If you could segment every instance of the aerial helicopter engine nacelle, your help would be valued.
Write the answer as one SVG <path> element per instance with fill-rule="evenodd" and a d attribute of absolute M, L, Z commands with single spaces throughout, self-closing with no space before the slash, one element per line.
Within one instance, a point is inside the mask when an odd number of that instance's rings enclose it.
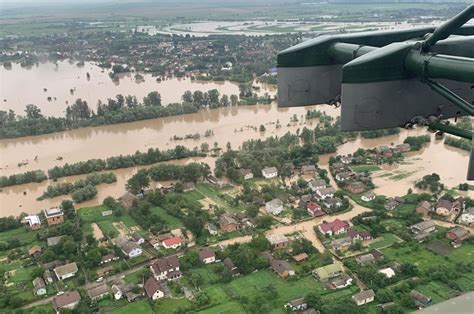
<path fill-rule="evenodd" d="M 289 48 L 278 54 L 278 104 L 282 107 L 328 104 L 341 105 L 341 130 L 346 131 L 357 131 L 395 127 L 419 124 L 424 124 L 436 129 L 472 140 L 472 132 L 458 129 L 440 122 L 441 120 L 474 114 L 474 26 L 462 26 L 474 16 L 474 5 L 470 5 L 462 12 L 436 29 L 432 27 L 394 31 L 383 31 L 321 36 Z M 471 159 L 468 175 L 469 179 L 474 180 L 474 163 Z"/>

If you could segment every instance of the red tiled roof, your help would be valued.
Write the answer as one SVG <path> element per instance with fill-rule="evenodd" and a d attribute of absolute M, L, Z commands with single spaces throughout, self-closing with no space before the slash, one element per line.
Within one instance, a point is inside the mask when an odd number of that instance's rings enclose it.
<path fill-rule="evenodd" d="M 176 237 L 170 238 L 163 241 L 163 244 L 167 246 L 171 246 L 179 244 L 181 244 L 182 241 L 180 237 L 178 236 Z"/>
<path fill-rule="evenodd" d="M 321 230 L 325 233 L 331 230 L 331 231 L 335 232 L 340 230 L 349 228 L 349 224 L 347 222 L 337 219 L 336 219 L 332 222 L 324 223 L 320 225 Z"/>

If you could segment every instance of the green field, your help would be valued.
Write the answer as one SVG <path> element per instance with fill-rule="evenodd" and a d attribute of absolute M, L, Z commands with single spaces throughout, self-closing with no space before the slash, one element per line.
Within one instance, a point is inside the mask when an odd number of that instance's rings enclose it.
<path fill-rule="evenodd" d="M 143 299 L 145 300 L 136 301 L 131 303 L 129 303 L 125 306 L 113 310 L 111 313 L 120 314 L 127 314 L 134 313 L 139 314 L 137 313 L 144 314 L 153 313 L 152 309 L 147 299 Z"/>
<path fill-rule="evenodd" d="M 439 265 L 447 265 L 452 263 L 447 260 L 442 256 L 436 254 L 423 247 L 417 247 L 417 249 L 407 246 L 408 247 L 395 248 L 391 247 L 383 250 L 383 252 L 386 256 L 392 260 L 395 260 L 402 263 L 410 263 L 416 265 L 421 271 L 425 271 L 429 268 Z"/>
<path fill-rule="evenodd" d="M 91 232 L 90 223 L 96 222 L 104 234 L 113 237 L 118 236 L 119 232 L 113 224 L 115 222 L 123 222 L 124 225 L 129 228 L 138 226 L 135 220 L 128 214 L 124 214 L 118 217 L 114 215 L 105 216 L 105 217 L 100 214 L 107 209 L 103 206 L 96 206 L 92 207 L 82 208 L 78 210 L 79 215 L 85 223 L 83 229 L 86 234 Z"/>
<path fill-rule="evenodd" d="M 370 244 L 369 243 L 369 248 L 372 249 L 379 249 L 386 248 L 392 245 L 397 242 L 401 242 L 404 240 L 402 240 L 397 236 L 393 234 L 389 233 L 387 233 L 382 235 L 382 239 L 379 241 L 374 242 Z"/>
<path fill-rule="evenodd" d="M 432 298 L 434 303 L 436 303 L 444 301 L 450 298 L 452 298 L 458 295 L 459 294 L 457 291 L 450 288 L 446 285 L 440 282 L 437 282 L 433 281 L 423 285 L 416 287 L 416 290 Z"/>
<path fill-rule="evenodd" d="M 157 301 L 156 306 L 156 313 L 170 314 L 174 314 L 178 309 L 184 309 L 188 308 L 192 305 L 191 302 L 186 299 L 182 298 L 178 299 L 167 298 Z"/>
<path fill-rule="evenodd" d="M 163 208 L 159 207 L 154 207 L 150 209 L 150 211 L 158 216 L 165 221 L 166 226 L 171 229 L 174 229 L 182 227 L 182 222 L 177 218 L 167 213 Z"/>
<path fill-rule="evenodd" d="M 330 290 L 325 290 L 322 285 L 309 275 L 295 281 L 291 281 L 281 279 L 275 274 L 269 270 L 262 270 L 255 273 L 236 278 L 229 283 L 223 284 L 217 284 L 204 287 L 202 290 L 210 296 L 212 306 L 204 311 L 206 313 L 227 313 L 228 303 L 237 300 L 241 297 L 245 296 L 250 298 L 256 294 L 266 290 L 269 285 L 273 285 L 278 293 L 278 297 L 273 300 L 269 301 L 276 313 L 284 313 L 283 305 L 290 300 L 300 297 L 303 297 L 310 292 L 317 292 L 323 295 L 323 300 L 329 301 L 335 298 L 347 298 L 359 289 L 355 286 L 346 289 L 334 291 Z M 241 307 L 237 307 L 237 312 L 244 309 Z"/>
<path fill-rule="evenodd" d="M 375 165 L 356 165 L 351 167 L 354 172 L 363 172 L 367 171 L 368 172 L 372 172 L 381 170 L 381 168 L 379 166 Z"/>

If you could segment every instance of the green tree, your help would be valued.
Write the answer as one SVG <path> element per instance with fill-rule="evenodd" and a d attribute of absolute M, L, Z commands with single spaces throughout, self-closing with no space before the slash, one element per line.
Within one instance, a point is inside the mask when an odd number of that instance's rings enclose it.
<path fill-rule="evenodd" d="M 158 92 L 154 91 L 152 92 L 151 92 L 146 96 L 143 99 L 143 104 L 146 106 L 161 106 L 161 96 Z"/>

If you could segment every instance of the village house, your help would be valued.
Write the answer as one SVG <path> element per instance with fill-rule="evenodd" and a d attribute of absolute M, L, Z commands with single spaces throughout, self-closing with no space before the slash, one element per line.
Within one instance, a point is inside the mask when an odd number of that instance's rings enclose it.
<path fill-rule="evenodd" d="M 315 192 L 318 190 L 326 188 L 327 185 L 325 180 L 321 179 L 313 179 L 308 182 L 308 187 L 312 190 L 310 191 Z"/>
<path fill-rule="evenodd" d="M 307 260 L 309 256 L 308 255 L 307 253 L 300 253 L 300 254 L 293 256 L 292 259 L 297 263 L 301 263 Z"/>
<path fill-rule="evenodd" d="M 290 301 L 284 305 L 285 309 L 290 310 L 294 312 L 299 311 L 303 311 L 307 309 L 307 304 L 305 300 L 305 298 L 299 298 Z"/>
<path fill-rule="evenodd" d="M 336 181 L 340 182 L 344 182 L 350 179 L 351 177 L 351 173 L 349 172 L 339 172 L 341 173 L 337 173 L 335 176 Z"/>
<path fill-rule="evenodd" d="M 287 237 L 283 235 L 277 234 L 273 234 L 275 235 L 267 235 L 266 237 L 270 243 L 272 248 L 272 249 L 276 249 L 287 248 L 289 244 L 289 241 Z"/>
<path fill-rule="evenodd" d="M 319 197 L 317 198 L 319 198 L 323 200 L 329 198 L 333 198 L 336 191 L 334 188 L 330 187 L 327 188 L 319 189 L 314 193 Z"/>
<path fill-rule="evenodd" d="M 319 217 L 325 215 L 325 213 L 322 209 L 321 206 L 314 202 L 308 202 L 306 205 L 307 212 L 313 217 Z"/>
<path fill-rule="evenodd" d="M 120 205 L 126 209 L 130 209 L 133 206 L 134 202 L 138 201 L 138 196 L 133 194 L 129 192 L 127 192 L 121 196 L 118 200 L 119 200 Z"/>
<path fill-rule="evenodd" d="M 31 257 L 37 257 L 41 254 L 42 250 L 41 246 L 35 245 L 28 250 L 28 255 Z"/>
<path fill-rule="evenodd" d="M 395 276 L 395 272 L 392 268 L 388 267 L 386 268 L 385 268 L 378 270 L 378 273 L 380 273 L 384 275 L 388 278 L 391 278 Z"/>
<path fill-rule="evenodd" d="M 167 280 L 169 281 L 178 279 L 181 277 L 181 273 L 179 269 L 179 262 L 177 257 L 175 255 L 159 258 L 152 264 L 151 264 L 150 268 L 154 276 L 158 280 Z"/>
<path fill-rule="evenodd" d="M 175 237 L 169 238 L 162 241 L 162 244 L 165 249 L 176 249 L 182 246 L 182 241 L 181 237 L 177 236 Z"/>
<path fill-rule="evenodd" d="M 216 261 L 216 257 L 215 252 L 209 249 L 206 248 L 199 251 L 198 256 L 199 254 L 199 260 L 204 264 L 210 264 L 215 262 Z"/>
<path fill-rule="evenodd" d="M 348 248 L 352 243 L 352 241 L 350 237 L 345 237 L 337 239 L 336 239 L 331 242 L 331 247 L 335 250 L 342 250 Z"/>
<path fill-rule="evenodd" d="M 241 169 L 240 172 L 244 180 L 248 180 L 253 179 L 254 176 L 252 171 L 249 169 Z"/>
<path fill-rule="evenodd" d="M 369 231 L 363 230 L 365 231 L 354 230 L 356 229 L 351 229 L 347 232 L 347 236 L 350 237 L 352 241 L 360 241 L 371 240 L 372 238 L 372 237 Z"/>
<path fill-rule="evenodd" d="M 264 167 L 261 172 L 263 177 L 266 179 L 270 179 L 274 178 L 278 176 L 278 171 L 276 167 Z"/>
<path fill-rule="evenodd" d="M 350 192 L 354 194 L 358 194 L 364 192 L 366 188 L 364 184 L 363 183 L 359 181 L 354 181 L 356 182 L 350 182 L 346 187 L 346 189 Z"/>
<path fill-rule="evenodd" d="M 426 221 L 423 221 L 418 223 L 411 226 L 410 225 L 410 230 L 415 234 L 428 233 L 433 232 L 435 229 L 435 225 L 434 221 L 430 220 Z"/>
<path fill-rule="evenodd" d="M 466 229 L 458 226 L 447 231 L 445 235 L 447 239 L 451 240 L 451 244 L 456 248 L 460 247 L 461 246 L 463 241 L 467 240 L 470 236 L 470 232 Z"/>
<path fill-rule="evenodd" d="M 131 236 L 130 242 L 131 241 L 137 244 L 138 245 L 144 244 L 145 243 L 145 239 L 139 234 L 137 233 L 133 233 Z"/>
<path fill-rule="evenodd" d="M 64 215 L 63 210 L 59 207 L 52 207 L 54 208 L 45 209 L 44 211 L 44 215 L 47 221 L 48 225 L 55 225 L 64 222 Z"/>
<path fill-rule="evenodd" d="M 215 224 L 211 222 L 208 222 L 207 225 L 207 229 L 210 235 L 213 236 L 218 234 L 218 230 Z"/>
<path fill-rule="evenodd" d="M 466 209 L 465 209 L 461 215 L 459 219 L 459 222 L 466 225 L 470 225 L 474 223 L 474 207 L 470 207 Z"/>
<path fill-rule="evenodd" d="M 87 288 L 87 294 L 92 301 L 100 300 L 104 298 L 106 296 L 110 294 L 110 289 L 105 282 L 96 285 L 90 286 L 92 287 Z"/>
<path fill-rule="evenodd" d="M 104 276 L 114 271 L 114 267 L 112 266 L 105 266 L 107 267 L 98 268 L 96 271 L 97 276 L 100 277 Z"/>
<path fill-rule="evenodd" d="M 314 174 L 316 171 L 317 170 L 315 165 L 303 165 L 301 168 L 301 174 Z"/>
<path fill-rule="evenodd" d="M 387 210 L 392 210 L 394 209 L 399 205 L 398 202 L 397 202 L 392 198 L 388 198 L 390 199 L 387 199 L 384 205 L 384 208 Z"/>
<path fill-rule="evenodd" d="M 47 291 L 46 290 L 46 285 L 43 279 L 44 278 L 38 277 L 33 280 L 34 294 L 38 296 L 45 295 Z"/>
<path fill-rule="evenodd" d="M 335 209 L 339 208 L 343 205 L 343 201 L 339 198 L 338 197 L 334 197 L 332 198 L 328 198 L 324 200 L 323 199 L 323 204 L 327 209 L 331 209 L 335 208 Z"/>
<path fill-rule="evenodd" d="M 105 210 L 107 211 L 102 211 L 101 214 L 102 218 L 103 217 L 109 216 L 113 214 L 113 211 L 111 210 Z"/>
<path fill-rule="evenodd" d="M 266 202 L 265 207 L 267 212 L 269 213 L 277 216 L 278 215 L 283 211 L 283 203 L 280 199 L 276 198 L 268 202 Z"/>
<path fill-rule="evenodd" d="M 36 230 L 40 228 L 41 228 L 41 222 L 39 216 L 35 215 L 30 215 L 25 217 L 24 217 L 21 222 L 26 225 L 32 230 Z"/>
<path fill-rule="evenodd" d="M 233 277 L 239 276 L 240 274 L 240 273 L 238 269 L 230 258 L 225 258 L 223 262 L 224 266 L 225 267 L 227 271 L 231 273 Z"/>
<path fill-rule="evenodd" d="M 322 234 L 330 236 L 346 233 L 349 229 L 350 227 L 348 223 L 344 221 L 338 220 L 340 219 L 335 219 L 334 221 L 330 222 L 325 222 L 319 225 L 318 229 Z"/>
<path fill-rule="evenodd" d="M 375 151 L 377 155 L 380 155 L 386 157 L 391 157 L 393 156 L 393 152 L 391 148 L 386 145 L 382 145 L 380 146 L 375 148 Z"/>
<path fill-rule="evenodd" d="M 400 152 L 408 152 L 412 149 L 411 148 L 410 144 L 406 143 L 402 143 L 404 144 L 399 144 L 395 146 L 395 149 Z"/>
<path fill-rule="evenodd" d="M 437 214 L 441 216 L 447 216 L 451 215 L 454 211 L 455 210 L 455 206 L 454 202 L 448 201 L 450 200 L 440 199 L 435 206 L 436 215 Z"/>
<path fill-rule="evenodd" d="M 270 262 L 271 269 L 276 273 L 282 278 L 285 279 L 287 278 L 295 275 L 295 271 L 294 270 L 288 262 L 284 260 L 272 259 Z"/>
<path fill-rule="evenodd" d="M 376 195 L 373 191 L 369 191 L 365 193 L 361 196 L 361 199 L 366 202 L 369 202 L 375 199 Z"/>
<path fill-rule="evenodd" d="M 416 210 L 416 212 L 422 215 L 426 215 L 427 214 L 431 211 L 432 207 L 431 203 L 427 201 L 422 201 L 417 205 Z"/>
<path fill-rule="evenodd" d="M 75 308 L 79 303 L 81 299 L 79 292 L 75 291 L 68 291 L 70 292 L 65 292 L 64 294 L 57 296 L 54 297 L 52 302 L 53 306 L 55 308 L 55 312 L 59 314 L 62 309 L 67 309 L 71 310 Z"/>
<path fill-rule="evenodd" d="M 221 188 L 225 187 L 226 183 L 222 180 L 221 180 L 216 177 L 212 175 L 208 175 L 207 178 L 208 182 L 219 188 Z"/>
<path fill-rule="evenodd" d="M 219 221 L 220 229 L 224 232 L 231 232 L 236 231 L 240 229 L 240 224 L 232 213 L 226 213 L 222 215 L 221 214 Z"/>
<path fill-rule="evenodd" d="M 153 278 L 155 277 L 151 277 L 149 278 L 148 278 L 144 285 L 144 289 L 147 296 L 154 301 L 164 297 L 164 291 L 157 279 Z"/>
<path fill-rule="evenodd" d="M 348 275 L 344 273 L 342 273 L 342 274 L 336 277 L 329 279 L 328 284 L 329 288 L 332 289 L 342 289 L 347 287 L 351 285 L 353 281 L 353 279 Z"/>
<path fill-rule="evenodd" d="M 73 277 L 77 273 L 78 269 L 77 264 L 73 262 L 54 268 L 54 272 L 56 276 L 59 280 L 62 280 Z"/>
<path fill-rule="evenodd" d="M 425 307 L 431 304 L 432 300 L 431 298 L 423 294 L 416 290 L 411 290 L 410 295 L 414 301 L 416 306 L 419 307 Z"/>
<path fill-rule="evenodd" d="M 362 291 L 352 296 L 352 300 L 359 306 L 369 303 L 374 301 L 375 294 L 373 290 L 371 289 L 363 291 Z"/>
<path fill-rule="evenodd" d="M 193 182 L 186 182 L 182 184 L 182 189 L 184 193 L 186 193 L 191 192 L 195 190 L 195 186 Z"/>
<path fill-rule="evenodd" d="M 338 277 L 339 276 L 343 274 L 344 272 L 343 266 L 339 263 L 335 263 L 317 268 L 312 271 L 313 276 L 318 280 L 322 282 L 326 282 L 332 278 Z"/>
<path fill-rule="evenodd" d="M 110 253 L 103 256 L 102 256 L 100 264 L 105 264 L 114 261 L 118 260 L 121 257 L 116 256 L 114 253 Z"/>
<path fill-rule="evenodd" d="M 124 241 L 117 241 L 120 243 L 117 243 L 117 244 L 125 256 L 130 259 L 136 257 L 140 256 L 143 252 L 140 246 L 136 243 L 131 241 L 126 240 Z"/>
<path fill-rule="evenodd" d="M 362 266 L 365 265 L 372 263 L 376 261 L 382 260 L 385 258 L 384 257 L 383 253 L 378 250 L 375 249 L 369 252 L 369 253 L 357 256 L 356 259 L 355 259 L 358 264 Z"/>
<path fill-rule="evenodd" d="M 339 162 L 335 162 L 337 163 L 333 163 L 330 167 L 336 172 L 340 172 L 345 170 L 349 167 L 346 167 L 343 163 Z"/>
<path fill-rule="evenodd" d="M 44 272 L 42 277 L 45 283 L 47 284 L 51 284 L 56 281 L 58 280 L 56 276 L 52 270 L 46 269 Z"/>
<path fill-rule="evenodd" d="M 344 164 L 351 164 L 353 162 L 354 158 L 355 157 L 349 156 L 342 156 L 340 159 L 340 161 Z"/>

